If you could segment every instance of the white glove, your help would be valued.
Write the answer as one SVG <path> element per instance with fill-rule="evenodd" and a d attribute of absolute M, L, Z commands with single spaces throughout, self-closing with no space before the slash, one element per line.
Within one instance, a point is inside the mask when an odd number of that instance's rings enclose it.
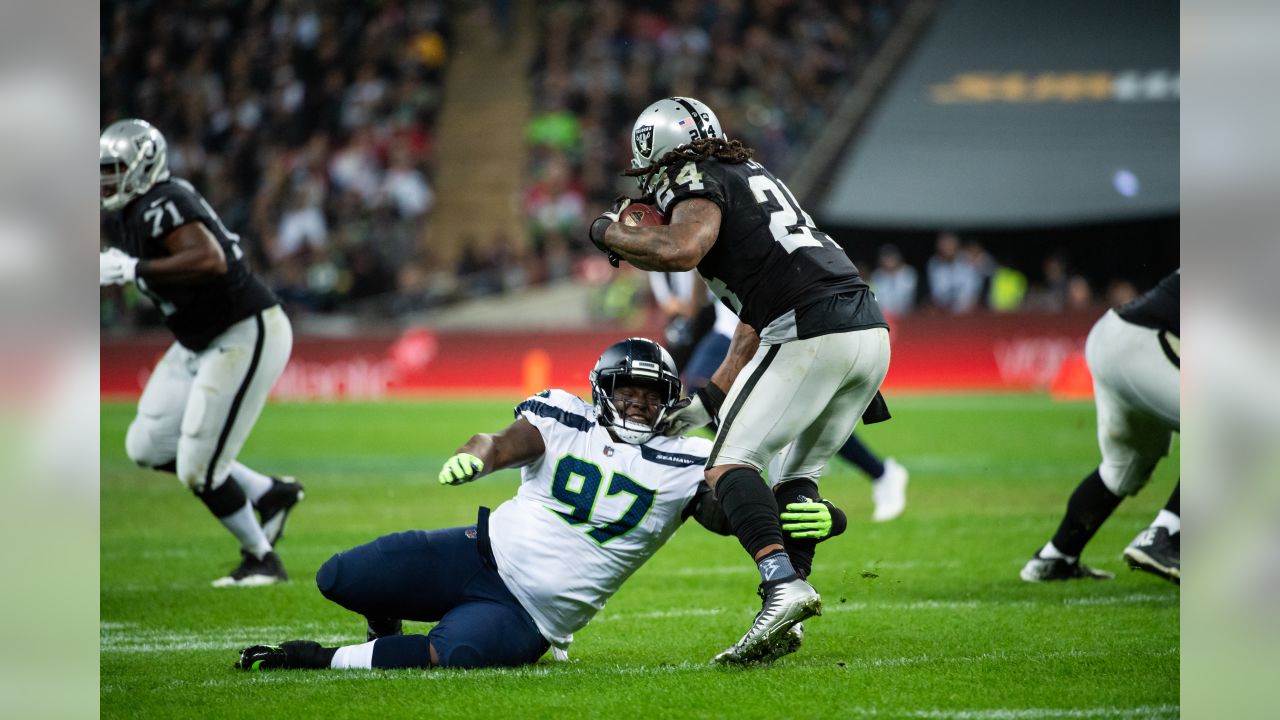
<path fill-rule="evenodd" d="M 100 253 L 100 286 L 113 285 L 121 285 L 136 281 L 136 271 L 139 260 L 116 248 L 111 248 Z"/>
<path fill-rule="evenodd" d="M 703 401 L 702 394 L 698 393 L 692 398 L 687 399 L 687 403 L 684 407 L 669 414 L 666 419 L 666 428 L 663 434 L 667 436 L 677 436 L 685 434 L 694 429 L 708 425 L 712 422 L 712 418 Z"/>

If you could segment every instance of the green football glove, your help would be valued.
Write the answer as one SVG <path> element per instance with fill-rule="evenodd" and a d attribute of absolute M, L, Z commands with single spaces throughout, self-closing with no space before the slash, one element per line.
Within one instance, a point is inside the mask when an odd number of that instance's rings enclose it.
<path fill-rule="evenodd" d="M 484 470 L 484 463 L 476 456 L 466 453 L 458 453 L 447 460 L 438 476 L 439 482 L 444 485 L 459 485 L 474 480 Z"/>
<path fill-rule="evenodd" d="M 782 521 L 782 530 L 795 538 L 804 538 L 821 539 L 825 538 L 831 533 L 832 525 L 832 519 L 830 511 L 827 505 L 821 502 L 787 503 L 786 512 L 779 514 Z"/>

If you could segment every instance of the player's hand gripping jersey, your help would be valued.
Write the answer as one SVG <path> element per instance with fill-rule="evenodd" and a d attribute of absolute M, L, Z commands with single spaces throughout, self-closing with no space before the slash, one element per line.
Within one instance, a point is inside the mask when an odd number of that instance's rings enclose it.
<path fill-rule="evenodd" d="M 155 184 L 148 192 L 132 201 L 108 225 L 110 244 L 139 259 L 154 259 L 168 256 L 170 252 L 165 245 L 166 237 L 183 225 L 198 222 L 204 225 L 220 245 L 226 260 L 227 273 L 205 281 L 164 283 L 137 279 L 137 287 L 150 297 L 162 314 L 166 325 L 184 347 L 194 351 L 204 350 L 212 340 L 232 325 L 278 303 L 274 295 L 247 267 L 237 234 L 228 230 L 204 198 L 185 180 L 175 178 Z"/>
<path fill-rule="evenodd" d="M 550 642 L 563 649 L 572 641 L 572 633 L 586 625 L 624 581 L 666 542 L 683 521 L 683 514 L 698 489 L 710 443 L 706 439 L 656 437 L 641 446 L 614 441 L 607 430 L 598 424 L 593 406 L 562 390 L 549 390 L 525 401 L 516 408 L 516 416 L 525 418 L 539 431 L 545 444 L 545 455 L 521 470 L 522 482 L 516 496 L 496 509 L 490 518 L 489 534 L 499 574 Z"/>
<path fill-rule="evenodd" d="M 816 228 L 812 218 L 802 209 L 787 187 L 762 165 L 752 160 L 737 165 L 710 158 L 697 162 L 678 162 L 662 171 L 654 184 L 657 207 L 666 215 L 682 200 L 697 197 L 712 201 L 722 210 L 719 238 L 696 267 L 710 288 L 742 321 L 756 330 L 764 344 L 851 330 L 887 326 L 882 313 L 850 258 L 834 240 Z"/>

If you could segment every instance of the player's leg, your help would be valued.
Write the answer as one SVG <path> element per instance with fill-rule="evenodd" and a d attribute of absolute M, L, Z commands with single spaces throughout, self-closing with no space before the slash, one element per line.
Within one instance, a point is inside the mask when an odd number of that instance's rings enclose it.
<path fill-rule="evenodd" d="M 474 526 L 430 531 L 412 531 L 393 534 L 333 556 L 317 573 L 317 585 L 326 598 L 369 618 L 384 622 L 391 620 L 439 621 L 427 636 L 393 634 L 355 645 L 327 648 L 310 641 L 294 641 L 276 646 L 260 645 L 242 651 L 238 667 L 247 670 L 286 668 L 389 669 L 401 668 L 514 666 L 534 662 L 550 647 L 532 619 L 506 587 L 497 572 L 482 559 Z"/>
<path fill-rule="evenodd" d="M 327 599 L 363 616 L 374 626 L 374 635 L 385 635 L 387 628 L 403 620 L 434 622 L 463 601 L 467 582 L 484 569 L 477 548 L 476 529 L 472 526 L 428 531 L 416 530 L 386 535 L 371 542 L 334 555 L 322 565 L 316 575 L 316 586 Z"/>
<path fill-rule="evenodd" d="M 752 662 L 770 654 L 780 635 L 796 622 L 795 614 L 806 616 L 820 612 L 820 598 L 808 583 L 801 579 L 783 548 L 776 500 L 764 485 L 759 471 L 775 454 L 816 421 L 831 400 L 850 382 L 850 375 L 869 362 L 879 367 L 875 384 L 867 395 L 869 402 L 888 364 L 888 334 L 880 330 L 836 334 L 762 347 L 740 376 L 725 401 L 726 410 L 708 461 L 708 483 L 712 483 L 736 536 L 757 561 L 761 571 L 764 606 L 752 628 L 735 646 L 716 657 L 723 662 Z M 844 428 L 844 435 L 828 448 L 828 458 L 852 430 L 852 422 Z M 784 474 L 781 480 L 793 478 Z"/>
<path fill-rule="evenodd" d="M 860 469 L 872 481 L 873 521 L 884 522 L 894 519 L 904 511 L 906 502 L 906 489 L 909 479 L 906 469 L 893 458 L 886 458 L 882 460 L 853 433 L 837 451 L 838 455 Z"/>
<path fill-rule="evenodd" d="M 1157 515 L 1150 526 L 1139 533 L 1124 551 L 1124 557 L 1131 569 L 1146 571 L 1180 585 L 1180 481 L 1175 487 L 1165 506 Z"/>
<path fill-rule="evenodd" d="M 1028 561 L 1019 575 L 1028 582 L 1084 578 L 1109 579 L 1114 575 L 1085 566 L 1078 561 L 1084 548 L 1125 497 L 1135 494 L 1147 483 L 1159 459 L 1167 454 L 1171 440 L 1170 418 L 1152 410 L 1151 403 L 1139 397 L 1154 398 L 1148 391 L 1136 396 L 1133 389 L 1154 379 L 1172 386 L 1176 405 L 1177 372 L 1164 357 L 1153 332 L 1130 325 L 1110 311 L 1092 329 L 1086 347 L 1086 358 L 1093 375 L 1098 434 L 1102 463 L 1078 485 L 1068 502 L 1066 512 L 1053 538 Z M 1169 400 L 1165 391 L 1161 401 Z"/>
<path fill-rule="evenodd" d="M 195 354 L 175 342 L 168 349 L 150 375 L 139 402 L 136 415 L 128 429 L 125 443 L 127 456 L 140 466 L 176 474 L 176 462 L 182 420 L 197 366 Z"/>
<path fill-rule="evenodd" d="M 790 492 L 800 492 L 814 498 L 818 498 L 817 481 L 823 475 L 831 457 L 853 437 L 853 429 L 873 399 L 887 371 L 889 355 L 887 336 L 881 346 L 878 337 L 833 336 L 832 341 L 849 344 L 840 351 L 859 360 L 847 374 L 845 384 L 827 403 L 818 415 L 782 453 L 777 466 L 777 489 L 790 488 Z M 788 549 L 799 567 L 811 568 L 817 543 L 806 544 L 803 540 L 792 539 Z"/>
<path fill-rule="evenodd" d="M 267 399 L 270 389 L 286 365 L 292 344 L 292 331 L 284 314 L 277 306 L 231 326 L 199 355 L 199 366 L 187 404 L 178 445 L 177 471 L 180 479 L 188 485 L 242 545 L 242 563 L 229 575 L 214 582 L 218 586 L 270 584 L 288 578 L 240 483 L 229 481 L 232 463 L 244 444 Z"/>
<path fill-rule="evenodd" d="M 231 463 L 229 475 L 241 488 L 259 516 L 259 521 L 268 540 L 273 546 L 282 538 L 285 524 L 291 511 L 305 496 L 303 487 L 293 476 L 268 476 L 244 465 L 238 461 Z"/>

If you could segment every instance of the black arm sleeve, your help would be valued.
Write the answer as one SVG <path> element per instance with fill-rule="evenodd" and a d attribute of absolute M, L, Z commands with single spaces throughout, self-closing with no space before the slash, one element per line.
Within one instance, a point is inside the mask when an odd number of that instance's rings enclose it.
<path fill-rule="evenodd" d="M 710 486 L 704 481 L 700 483 L 697 491 L 685 509 L 683 515 L 685 519 L 692 517 L 701 525 L 708 530 L 717 534 L 727 536 L 733 534 L 727 517 L 716 499 Z"/>

